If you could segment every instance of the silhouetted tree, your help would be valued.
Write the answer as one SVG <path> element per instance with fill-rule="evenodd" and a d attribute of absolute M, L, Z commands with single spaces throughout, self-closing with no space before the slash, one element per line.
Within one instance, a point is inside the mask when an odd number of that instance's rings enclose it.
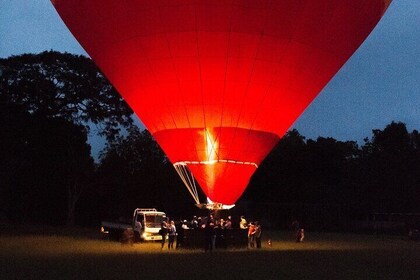
<path fill-rule="evenodd" d="M 420 176 L 418 170 L 420 170 L 420 155 L 418 147 L 418 131 L 408 132 L 405 124 L 400 122 L 393 122 L 381 130 L 377 129 L 373 130 L 372 140 L 366 139 L 363 148 L 363 160 L 362 164 L 364 171 L 362 174 L 365 184 L 366 192 L 369 198 L 369 209 L 373 212 L 402 212 L 419 211 L 420 193 Z"/>
<path fill-rule="evenodd" d="M 307 141 L 308 153 L 310 164 L 310 171 L 311 175 L 310 179 L 312 192 L 312 203 L 318 203 L 323 202 L 331 204 L 345 204 L 345 192 L 342 188 L 344 178 L 351 161 L 359 156 L 359 150 L 356 142 L 350 141 L 344 142 L 338 141 L 332 138 L 327 138 L 319 137 L 317 141 L 309 140 Z"/>
<path fill-rule="evenodd" d="M 0 174 L 2 179 L 0 190 L 4 195 L 6 212 L 11 220 L 17 222 L 55 224 L 62 224 L 66 223 L 71 225 L 74 221 L 74 209 L 82 191 L 89 183 L 93 169 L 93 160 L 90 155 L 90 147 L 87 143 L 87 133 L 84 126 L 79 126 L 60 118 L 46 118 L 42 116 L 32 115 L 28 113 L 20 107 L 6 106 L 2 103 L 0 107 L 0 124 L 2 135 L 0 143 Z"/>
<path fill-rule="evenodd" d="M 86 125 L 90 123 L 98 126 L 100 134 L 107 136 L 110 140 L 117 135 L 121 126 L 128 127 L 132 126 L 132 111 L 121 97 L 89 58 L 83 56 L 51 51 L 46 51 L 39 54 L 25 54 L 4 59 L 0 59 L 0 95 L 4 103 L 22 106 L 29 113 L 47 117 L 59 117 L 73 123 Z"/>
<path fill-rule="evenodd" d="M 48 187 L 51 194 L 58 194 L 55 198 L 50 200 L 49 206 L 43 208 L 59 216 L 61 209 L 65 209 L 65 219 L 47 219 L 46 222 L 67 220 L 67 224 L 73 224 L 76 204 L 80 197 L 81 191 L 87 185 L 82 170 L 91 170 L 90 146 L 86 143 L 89 126 L 96 125 L 100 135 L 104 135 L 111 140 L 115 138 L 122 127 L 132 127 L 131 110 L 90 59 L 82 56 L 50 51 L 37 54 L 26 54 L 5 59 L 0 59 L 0 101 L 3 112 L 1 122 L 8 129 L 3 129 L 1 146 L 4 154 L 0 159 L 0 175 L 3 175 L 0 193 L 5 195 L 5 205 L 12 205 L 11 195 L 17 200 L 13 212 L 21 213 L 14 218 L 24 219 L 26 215 L 40 214 L 32 220 L 50 216 L 32 211 L 16 211 L 18 206 L 34 207 L 34 203 L 44 204 L 43 198 L 50 193 L 39 191 L 31 197 L 31 190 L 38 188 L 47 190 Z M 37 184 L 35 178 L 40 178 L 42 183 Z M 51 167 L 48 162 L 57 162 Z M 60 199 L 66 197 L 66 204 Z M 60 205 L 54 202 L 60 200 Z M 7 215 L 13 215 L 9 210 Z M 31 201 L 24 198 L 29 196 Z"/>

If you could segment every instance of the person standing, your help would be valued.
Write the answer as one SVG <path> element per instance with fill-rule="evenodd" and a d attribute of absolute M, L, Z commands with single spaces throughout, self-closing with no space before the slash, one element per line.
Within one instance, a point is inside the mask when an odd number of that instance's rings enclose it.
<path fill-rule="evenodd" d="M 255 238 L 256 246 L 259 250 L 261 247 L 261 240 L 262 230 L 261 226 L 257 220 L 255 223 Z"/>
<path fill-rule="evenodd" d="M 198 229 L 199 227 L 199 223 L 197 217 L 198 216 L 193 216 L 193 218 L 191 222 L 191 228 L 194 229 Z"/>
<path fill-rule="evenodd" d="M 174 221 L 172 220 L 169 225 L 168 228 L 168 233 L 169 237 L 168 244 L 168 249 L 173 249 L 173 245 L 175 240 L 176 234 L 176 229 Z"/>
<path fill-rule="evenodd" d="M 180 222 L 180 226 L 177 228 L 176 245 L 176 249 L 180 247 L 183 247 L 183 243 L 185 234 L 185 232 L 189 229 L 187 220 L 185 220 Z"/>
<path fill-rule="evenodd" d="M 227 220 L 225 224 L 225 229 L 232 229 L 232 223 L 231 216 L 228 216 Z"/>
<path fill-rule="evenodd" d="M 244 216 L 241 216 L 240 219 L 240 224 L 239 222 L 240 229 L 247 229 L 247 222 Z"/>
<path fill-rule="evenodd" d="M 215 246 L 216 232 L 214 227 L 215 227 L 212 217 L 209 217 L 206 224 L 204 229 L 205 239 L 205 252 L 209 251 L 208 250 L 212 251 Z"/>
<path fill-rule="evenodd" d="M 297 232 L 296 237 L 296 242 L 302 242 L 305 236 L 304 235 L 304 229 L 302 228 Z"/>
<path fill-rule="evenodd" d="M 161 245 L 161 249 L 163 249 L 165 244 L 166 237 L 168 230 L 168 225 L 166 221 L 163 221 L 161 225 L 161 230 L 160 228 L 159 232 L 162 238 Z"/>
<path fill-rule="evenodd" d="M 253 222 L 252 221 L 249 225 L 248 230 L 248 240 L 249 248 L 254 248 L 255 238 L 256 228 Z"/>

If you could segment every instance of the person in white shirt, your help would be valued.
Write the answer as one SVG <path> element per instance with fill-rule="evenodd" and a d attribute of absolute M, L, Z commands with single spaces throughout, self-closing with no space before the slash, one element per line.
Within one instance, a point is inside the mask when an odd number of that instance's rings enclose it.
<path fill-rule="evenodd" d="M 168 249 L 172 249 L 174 248 L 173 245 L 175 240 L 176 234 L 176 229 L 174 221 L 172 220 L 169 225 L 168 228 L 168 233 L 169 237 L 168 244 Z"/>

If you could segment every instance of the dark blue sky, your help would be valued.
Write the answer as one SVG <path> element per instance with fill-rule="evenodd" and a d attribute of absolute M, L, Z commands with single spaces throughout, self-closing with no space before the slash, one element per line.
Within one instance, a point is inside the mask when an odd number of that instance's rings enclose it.
<path fill-rule="evenodd" d="M 318 136 L 333 137 L 339 140 L 353 140 L 360 141 L 365 137 L 371 137 L 371 129 L 382 129 L 393 120 L 405 122 L 409 130 L 420 129 L 420 0 L 394 0 L 378 25 L 359 49 L 329 83 L 310 106 L 293 125 L 300 133 L 308 138 L 316 139 Z M 49 0 L 0 0 L 0 57 L 53 50 L 64 51 L 77 54 L 86 54 L 62 22 Z M 101 140 L 93 139 L 93 151 L 95 155 L 101 147 Z"/>

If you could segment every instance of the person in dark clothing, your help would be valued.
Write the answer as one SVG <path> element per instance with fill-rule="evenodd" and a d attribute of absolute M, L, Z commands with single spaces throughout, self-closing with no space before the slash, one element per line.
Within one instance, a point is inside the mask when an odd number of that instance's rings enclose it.
<path fill-rule="evenodd" d="M 198 229 L 199 227 L 199 222 L 196 216 L 193 216 L 193 218 L 191 222 L 190 227 L 192 229 Z"/>
<path fill-rule="evenodd" d="M 215 244 L 212 245 L 215 246 L 216 246 L 217 243 L 217 248 L 226 248 L 226 244 L 225 235 L 226 230 L 222 224 L 220 223 L 222 222 L 217 223 L 216 221 L 215 231 L 216 235 Z"/>
<path fill-rule="evenodd" d="M 204 230 L 205 238 L 205 252 L 209 251 L 208 250 L 212 251 L 215 245 L 216 233 L 214 226 L 215 226 L 212 217 L 209 217 L 209 219 L 207 219 L 207 222 Z"/>
<path fill-rule="evenodd" d="M 176 228 L 177 235 L 176 242 L 176 249 L 180 248 L 178 247 L 183 247 L 184 233 L 185 230 L 188 229 L 187 222 L 186 220 L 182 221 L 181 221 Z"/>
<path fill-rule="evenodd" d="M 165 244 L 166 236 L 168 232 L 168 226 L 166 221 L 163 221 L 161 225 L 161 229 L 159 230 L 159 234 L 160 234 L 162 238 L 161 245 L 161 249 L 163 249 Z"/>

